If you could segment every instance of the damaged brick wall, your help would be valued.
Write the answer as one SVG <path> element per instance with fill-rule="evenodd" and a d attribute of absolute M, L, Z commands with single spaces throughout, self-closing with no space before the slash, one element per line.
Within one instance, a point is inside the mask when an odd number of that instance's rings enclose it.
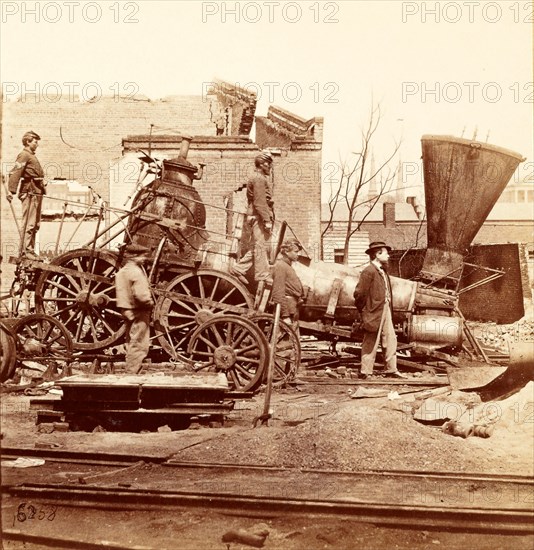
<path fill-rule="evenodd" d="M 126 135 L 134 133 L 148 133 L 152 123 L 154 136 L 164 129 L 166 133 L 216 135 L 216 128 L 210 119 L 209 104 L 200 96 L 175 96 L 153 101 L 143 97 L 130 98 L 101 96 L 98 100 L 82 102 L 78 97 L 65 95 L 45 100 L 41 97 L 29 94 L 16 101 L 2 102 L 2 122 L 0 155 L 2 160 L 2 175 L 6 176 L 22 148 L 21 137 L 29 129 L 36 131 L 42 138 L 37 153 L 47 179 L 60 178 L 76 180 L 80 183 L 92 186 L 105 200 L 109 200 L 110 162 L 122 155 L 122 140 Z M 18 252 L 19 236 L 11 209 L 2 190 L 0 194 L 0 214 L 1 224 L 0 249 L 5 261 Z M 1 283 L 3 289 L 10 283 L 13 269 L 6 265 Z M 21 203 L 16 199 L 12 203 L 17 219 L 21 219 Z"/>
<path fill-rule="evenodd" d="M 3 104 L 1 144 L 2 174 L 8 173 L 21 147 L 21 135 L 31 128 L 42 136 L 37 155 L 44 168 L 47 179 L 60 178 L 71 179 L 93 187 L 105 200 L 109 200 L 109 184 L 117 179 L 110 171 L 125 150 L 150 149 L 168 158 L 178 155 L 177 136 L 184 134 L 195 136 L 188 159 L 194 163 L 207 163 L 204 178 L 195 184 L 205 202 L 224 207 L 224 196 L 245 182 L 254 169 L 254 157 L 261 148 L 274 148 L 274 195 L 277 220 L 287 220 L 306 247 L 318 250 L 320 239 L 320 210 L 322 118 L 305 121 L 286 111 L 274 109 L 277 114 L 273 134 L 267 138 L 257 135 L 258 143 L 253 143 L 248 136 L 254 121 L 256 102 L 254 94 L 218 81 L 210 96 L 173 96 L 155 101 L 145 98 L 101 97 L 94 101 L 81 102 L 75 97 L 62 96 L 56 101 L 45 101 L 30 97 Z M 0 193 L 1 249 L 5 261 L 18 250 L 19 236 L 9 205 Z M 223 232 L 226 228 L 226 214 L 219 208 L 207 213 L 209 229 Z M 291 142 L 284 148 L 278 139 L 287 125 L 293 128 Z M 150 146 L 148 140 L 123 145 L 124 136 L 148 136 L 152 130 Z M 20 220 L 20 202 L 15 200 L 13 205 Z M 12 279 L 12 269 L 5 279 Z"/>
<path fill-rule="evenodd" d="M 254 122 L 257 100 L 256 94 L 248 91 L 236 85 L 220 80 L 215 80 L 211 85 L 208 91 L 206 99 L 212 104 L 212 111 L 215 111 L 216 115 L 218 129 L 221 130 L 221 124 L 223 124 L 222 131 L 218 131 L 216 135 L 225 135 L 238 136 L 249 135 Z"/>

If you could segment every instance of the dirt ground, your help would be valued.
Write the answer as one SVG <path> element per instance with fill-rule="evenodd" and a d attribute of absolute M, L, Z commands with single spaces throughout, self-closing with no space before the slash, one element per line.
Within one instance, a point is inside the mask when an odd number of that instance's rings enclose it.
<path fill-rule="evenodd" d="M 422 392 L 392 400 L 385 397 L 351 399 L 348 386 L 305 388 L 275 391 L 272 406 L 273 417 L 267 426 L 252 428 L 253 419 L 262 411 L 264 395 L 237 402 L 224 427 L 211 428 L 193 424 L 189 430 L 144 433 L 78 432 L 41 433 L 35 423 L 36 413 L 29 408 L 30 396 L 7 394 L 2 395 L 2 446 L 9 447 L 47 448 L 166 457 L 181 461 L 267 465 L 292 468 L 356 471 L 365 470 L 411 470 L 534 475 L 534 383 L 530 382 L 520 391 L 491 405 L 480 403 L 468 412 L 479 424 L 490 421 L 495 424 L 491 438 L 470 437 L 464 439 L 443 433 L 439 427 L 422 424 L 413 419 L 412 412 L 423 402 L 415 400 Z M 445 532 L 420 524 L 415 517 L 412 529 L 378 526 L 342 518 L 290 517 L 279 515 L 244 517 L 213 510 L 149 511 L 140 512 L 128 511 L 104 512 L 63 507 L 51 523 L 19 524 L 13 514 L 19 501 L 3 498 L 4 528 L 39 534 L 59 534 L 83 540 L 118 541 L 128 546 L 143 545 L 150 548 L 189 549 L 227 548 L 220 538 L 229 529 L 269 530 L 265 548 L 296 550 L 308 548 L 412 548 L 418 550 L 441 546 L 447 548 L 532 549 L 534 537 Z M 4 548 L 33 548 L 19 542 L 5 541 Z M 240 544 L 231 544 L 231 549 L 248 548 Z"/>
<path fill-rule="evenodd" d="M 439 427 L 422 424 L 413 419 L 411 410 L 418 405 L 411 394 L 399 400 L 384 398 L 351 399 L 346 387 L 326 393 L 315 393 L 293 390 L 283 390 L 275 393 L 272 405 L 273 416 L 268 426 L 252 427 L 253 421 L 263 408 L 263 393 L 253 399 L 238 401 L 223 428 L 210 428 L 193 425 L 189 430 L 157 433 L 67 432 L 40 433 L 35 423 L 36 413 L 29 408 L 30 396 L 6 394 L 2 396 L 2 428 L 4 446 L 47 447 L 85 451 L 122 452 L 132 454 L 162 456 L 188 461 L 270 465 L 275 466 L 343 470 L 409 470 L 523 474 L 534 475 L 534 385 L 531 381 L 522 390 L 503 400 L 478 405 L 471 413 L 479 424 L 491 421 L 494 425 L 494 433 L 490 438 L 470 437 L 464 439 L 443 433 Z M 460 417 L 461 411 L 454 403 L 447 405 L 451 418 Z"/>
<path fill-rule="evenodd" d="M 140 548 L 157 550 L 246 550 L 253 547 L 237 543 L 227 544 L 222 542 L 222 536 L 229 531 L 244 530 L 250 533 L 269 531 L 263 547 L 267 550 L 310 550 L 331 549 L 350 550 L 354 549 L 377 550 L 406 549 L 425 550 L 440 548 L 451 550 L 463 550 L 467 548 L 477 550 L 531 550 L 534 539 L 530 536 L 494 535 L 438 531 L 418 525 L 418 520 L 414 516 L 413 529 L 405 529 L 362 523 L 349 518 L 299 517 L 288 517 L 282 513 L 274 517 L 237 517 L 229 513 L 199 510 L 147 511 L 141 514 L 133 512 L 106 512 L 87 510 L 82 513 L 77 509 L 62 508 L 57 511 L 53 522 L 36 526 L 25 524 L 15 526 L 20 532 L 34 534 L 60 534 L 65 537 L 102 543 L 102 547 L 111 542 L 124 544 L 126 548 Z M 36 550 L 44 547 L 38 545 L 4 540 L 3 545 L 4 550 L 20 549 Z"/>

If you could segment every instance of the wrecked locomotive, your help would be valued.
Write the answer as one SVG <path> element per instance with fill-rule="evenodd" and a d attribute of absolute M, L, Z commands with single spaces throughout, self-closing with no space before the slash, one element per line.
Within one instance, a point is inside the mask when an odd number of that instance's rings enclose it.
<path fill-rule="evenodd" d="M 49 263 L 23 258 L 17 259 L 19 272 L 31 273 L 35 282 L 35 306 L 39 316 L 54 318 L 70 335 L 73 349 L 87 357 L 119 347 L 124 335 L 122 320 L 115 304 L 114 275 L 123 262 L 122 253 L 103 248 L 121 233 L 125 233 L 123 244 L 136 243 L 152 249 L 150 277 L 156 304 L 153 311 L 151 337 L 153 352 L 172 361 L 185 361 L 193 370 L 212 369 L 226 373 L 230 386 L 242 390 L 253 390 L 261 384 L 268 359 L 272 317 L 269 313 L 269 288 L 246 286 L 231 274 L 231 265 L 240 257 L 239 232 L 244 215 L 238 212 L 236 227 L 223 251 L 209 237 L 206 227 L 206 206 L 192 182 L 201 178 L 202 171 L 187 160 L 190 138 L 183 137 L 179 157 L 163 162 L 157 177 L 136 193 L 131 210 L 120 215 L 119 221 L 127 219 L 127 227 L 110 236 L 113 225 L 97 229 L 94 239 L 85 247 L 59 255 Z M 428 222 L 428 244 L 423 269 L 415 281 L 392 277 L 394 321 L 400 340 L 414 358 L 454 361 L 454 356 L 469 344 L 471 356 L 486 359 L 467 329 L 458 306 L 458 288 L 466 250 L 522 158 L 516 153 L 486 144 L 448 136 L 422 136 Z M 361 269 L 321 262 L 312 263 L 302 256 L 294 267 L 308 291 L 300 310 L 301 332 L 336 341 L 357 341 L 360 336 L 353 322 L 357 315 L 352 297 Z M 295 374 L 300 360 L 300 341 L 289 327 L 284 326 L 276 344 L 275 381 L 284 382 Z M 278 250 L 287 228 L 286 223 L 277 223 L 273 253 Z"/>

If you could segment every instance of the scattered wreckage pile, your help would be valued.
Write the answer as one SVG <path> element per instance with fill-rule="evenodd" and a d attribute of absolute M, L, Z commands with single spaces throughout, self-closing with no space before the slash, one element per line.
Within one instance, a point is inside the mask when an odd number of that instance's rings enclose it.
<path fill-rule="evenodd" d="M 472 328 L 482 345 L 496 352 L 507 354 L 511 344 L 519 342 L 534 342 L 534 321 L 525 318 L 513 324 L 501 325 L 494 323 L 482 323 L 478 324 L 472 323 Z"/>
<path fill-rule="evenodd" d="M 469 377 L 465 388 L 451 386 L 447 372 L 412 372 L 407 380 L 394 380 L 377 377 L 372 380 L 359 380 L 358 365 L 354 354 L 330 354 L 328 343 L 306 339 L 303 344 L 303 360 L 296 379 L 284 389 L 279 390 L 273 399 L 271 423 L 281 444 L 271 457 L 277 460 L 279 450 L 284 464 L 290 457 L 284 458 L 284 449 L 291 450 L 290 455 L 300 456 L 292 439 L 309 430 L 318 430 L 338 445 L 339 439 L 332 430 L 346 431 L 345 424 L 357 426 L 347 437 L 352 443 L 381 447 L 375 439 L 390 440 L 384 434 L 410 434 L 419 439 L 423 433 L 434 441 L 453 441 L 449 436 L 489 438 L 496 433 L 514 433 L 522 439 L 533 426 L 534 400 L 531 368 L 521 369 L 494 367 L 495 373 L 485 387 L 473 387 Z M 251 426 L 253 416 L 243 416 L 243 411 L 263 403 L 265 393 L 261 391 L 254 396 L 230 392 L 222 374 L 207 374 L 205 387 L 198 382 L 198 376 L 182 372 L 173 394 L 172 386 L 173 376 L 157 372 L 157 366 L 150 367 L 148 373 L 142 377 L 90 374 L 83 371 L 94 366 L 77 364 L 74 376 L 54 380 L 42 381 L 46 366 L 30 361 L 10 383 L 3 384 L 2 392 L 19 392 L 32 396 L 31 408 L 34 412 L 41 432 L 75 430 L 120 431 L 118 412 L 124 423 L 123 429 L 140 430 L 184 429 L 192 425 L 216 426 L 242 424 Z M 321 448 L 311 448 L 310 467 L 326 466 L 346 468 L 342 451 L 334 452 L 327 460 Z M 307 414 L 296 414 L 282 405 L 285 399 L 316 403 L 330 403 L 322 408 L 310 405 Z M 534 323 L 523 321 L 507 328 L 505 334 L 516 334 L 519 330 L 529 336 Z M 152 421 L 139 422 L 139 411 L 153 415 Z M 296 431 L 281 436 L 278 429 L 295 426 Z M 109 423 L 100 413 L 114 411 L 113 423 Z M 238 451 L 227 449 L 229 461 Z M 125 416 L 138 417 L 130 423 L 124 421 Z M 261 464 L 270 457 L 268 453 L 263 458 L 257 457 Z M 183 380 L 191 378 L 186 389 Z M 221 461 L 227 452 L 221 449 Z M 108 384 L 112 377 L 114 385 Z"/>

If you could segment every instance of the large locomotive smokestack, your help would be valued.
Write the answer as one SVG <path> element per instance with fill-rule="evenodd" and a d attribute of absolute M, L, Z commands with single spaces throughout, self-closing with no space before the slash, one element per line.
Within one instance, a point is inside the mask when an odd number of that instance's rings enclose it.
<path fill-rule="evenodd" d="M 421 274 L 423 278 L 433 281 L 450 277 L 454 282 L 460 279 L 463 264 L 463 259 L 474 238 L 515 171 L 519 163 L 525 160 L 521 155 L 509 150 L 480 142 L 448 136 L 426 135 L 422 137 L 423 166 L 427 216 L 427 249 Z"/>

